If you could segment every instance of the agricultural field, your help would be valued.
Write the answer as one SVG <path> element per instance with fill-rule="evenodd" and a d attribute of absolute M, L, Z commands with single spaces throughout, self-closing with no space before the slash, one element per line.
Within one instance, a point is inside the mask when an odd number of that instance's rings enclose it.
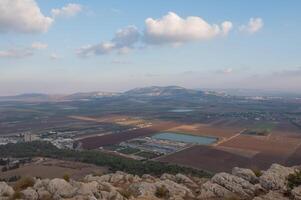
<path fill-rule="evenodd" d="M 13 176 L 22 177 L 30 177 L 53 178 L 61 178 L 66 175 L 73 179 L 78 180 L 82 179 L 85 175 L 90 174 L 101 174 L 105 173 L 109 170 L 104 167 L 100 167 L 92 164 L 88 164 L 77 162 L 60 160 L 48 158 L 34 158 L 32 162 L 20 166 L 19 168 L 6 171 L 0 173 L 0 179 L 7 179 Z"/>
<path fill-rule="evenodd" d="M 294 99 L 270 98 L 265 97 L 260 100 L 244 97 L 223 95 L 172 87 L 164 88 L 150 88 L 135 90 L 107 97 L 89 98 L 88 94 L 82 99 L 78 96 L 72 100 L 72 95 L 64 99 L 47 101 L 21 100 L 0 100 L 0 143 L 15 142 L 23 141 L 26 134 L 33 134 L 33 138 L 52 142 L 57 148 L 73 148 L 77 150 L 96 150 L 128 158 L 168 162 L 213 171 L 221 170 L 220 166 L 229 169 L 234 166 L 247 166 L 264 168 L 274 162 L 296 164 L 296 160 L 300 160 L 301 142 L 300 114 L 301 106 L 300 101 Z M 186 135 L 193 138 L 194 136 L 214 138 L 214 142 L 202 145 L 194 142 L 173 141 L 166 139 L 156 140 L 153 136 L 160 133 L 166 133 Z M 139 140 L 146 142 L 143 144 L 133 144 Z"/>

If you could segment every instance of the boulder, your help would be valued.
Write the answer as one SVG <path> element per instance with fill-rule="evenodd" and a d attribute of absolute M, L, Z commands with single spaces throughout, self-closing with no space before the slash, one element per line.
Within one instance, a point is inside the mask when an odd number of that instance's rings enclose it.
<path fill-rule="evenodd" d="M 177 184 L 178 183 L 183 184 L 189 187 L 198 187 L 198 185 L 192 180 L 188 177 L 184 175 L 179 173 L 180 174 L 178 174 L 175 176 Z"/>
<path fill-rule="evenodd" d="M 215 199 L 222 198 L 226 199 L 235 198 L 237 197 L 237 195 L 225 188 L 217 184 L 210 181 L 204 183 L 201 188 L 200 195 L 196 198 L 201 200 L 206 199 Z"/>
<path fill-rule="evenodd" d="M 76 191 L 76 188 L 75 188 L 69 183 L 63 179 L 55 178 L 50 181 L 47 187 L 47 189 L 52 195 L 65 198 L 70 198 L 74 196 Z"/>
<path fill-rule="evenodd" d="M 46 199 L 51 199 L 52 195 L 45 189 L 43 188 L 39 188 L 37 191 L 37 192 L 39 199 L 43 200 Z"/>
<path fill-rule="evenodd" d="M 35 182 L 34 187 L 33 185 L 33 189 L 37 190 L 38 189 L 42 188 L 46 188 L 48 185 L 50 181 L 49 179 L 44 179 L 40 180 L 42 179 L 37 179 Z"/>
<path fill-rule="evenodd" d="M 217 184 L 225 188 L 239 196 L 242 199 L 250 199 L 255 196 L 256 189 L 254 185 L 244 179 L 241 178 L 227 173 L 217 173 L 211 180 L 212 182 Z"/>
<path fill-rule="evenodd" d="M 171 198 L 179 199 L 183 199 L 185 197 L 194 198 L 194 196 L 191 190 L 184 185 L 180 184 L 177 183 L 167 179 L 168 180 L 166 180 L 155 182 L 156 189 L 157 191 L 157 188 L 165 187 L 168 191 Z"/>
<path fill-rule="evenodd" d="M 279 190 L 283 191 L 283 192 L 287 190 L 287 178 L 289 174 L 295 173 L 295 171 L 296 169 L 288 167 L 285 167 L 278 164 L 273 164 L 272 166 L 259 177 L 259 182 L 262 186 L 263 187 L 268 190 Z"/>
<path fill-rule="evenodd" d="M 22 191 L 21 192 L 23 199 L 28 200 L 38 200 L 39 197 L 37 191 L 32 188 L 28 188 Z"/>
<path fill-rule="evenodd" d="M 129 190 L 133 195 L 135 197 L 139 197 L 154 196 L 155 193 L 157 188 L 156 187 L 153 183 L 145 182 L 139 182 L 141 183 L 136 183 L 132 184 L 129 186 Z"/>
<path fill-rule="evenodd" d="M 97 176 L 89 175 L 85 176 L 84 181 L 86 182 L 97 181 L 99 183 L 105 182 L 109 182 L 111 178 L 111 175 L 109 174 L 105 174 L 107 175 Z"/>
<path fill-rule="evenodd" d="M 174 175 L 166 173 L 165 173 L 161 175 L 160 179 L 162 180 L 166 180 L 166 179 L 174 181 L 176 181 L 176 177 Z"/>
<path fill-rule="evenodd" d="M 297 187 L 292 190 L 291 193 L 294 199 L 295 200 L 301 200 L 301 185 Z"/>
<path fill-rule="evenodd" d="M 78 194 L 80 195 L 84 195 L 88 196 L 89 195 L 91 196 L 98 193 L 99 189 L 99 185 L 96 181 L 92 181 L 92 182 L 85 183 L 81 183 L 77 191 L 77 196 Z"/>
<path fill-rule="evenodd" d="M 9 186 L 9 185 L 4 182 L 0 182 L 0 197 L 5 197 L 6 195 L 6 197 L 11 196 L 15 193 L 14 192 L 13 188 Z"/>
<path fill-rule="evenodd" d="M 151 182 L 151 183 L 156 181 L 156 178 L 148 174 L 144 174 L 142 177 L 142 180 L 146 182 Z"/>
<path fill-rule="evenodd" d="M 243 168 L 235 167 L 234 167 L 232 171 L 232 175 L 234 175 L 244 179 L 254 184 L 258 182 L 258 178 L 252 170 Z"/>
<path fill-rule="evenodd" d="M 108 181 L 114 185 L 118 184 L 119 183 L 124 183 L 125 181 L 125 174 L 120 172 L 116 172 L 115 174 L 112 174 L 110 180 Z"/>

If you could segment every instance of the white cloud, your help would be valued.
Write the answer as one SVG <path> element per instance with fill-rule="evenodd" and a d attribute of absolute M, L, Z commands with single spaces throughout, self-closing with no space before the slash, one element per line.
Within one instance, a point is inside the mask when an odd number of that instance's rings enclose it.
<path fill-rule="evenodd" d="M 254 33 L 258 32 L 259 30 L 263 28 L 264 24 L 263 20 L 260 18 L 250 18 L 250 19 L 247 25 L 244 25 L 240 26 L 239 30 L 243 32 L 246 32 L 251 34 Z"/>
<path fill-rule="evenodd" d="M 0 32 L 12 32 L 31 33 L 35 33 L 46 32 L 49 28 L 53 22 L 52 18 L 44 16 L 41 12 L 35 0 L 0 0 Z"/>
<path fill-rule="evenodd" d="M 50 55 L 50 59 L 53 60 L 57 60 L 61 58 L 62 58 L 62 57 L 55 53 L 53 53 Z"/>
<path fill-rule="evenodd" d="M 93 45 L 87 45 L 82 47 L 77 50 L 77 54 L 82 57 L 85 57 L 93 55 L 100 55 L 112 53 L 113 51 L 117 51 L 117 53 L 124 54 L 129 52 L 139 40 L 140 36 L 140 34 L 138 30 L 135 26 L 128 26 L 128 27 L 121 29 L 116 32 L 114 37 L 111 41 L 103 42 L 99 44 Z"/>
<path fill-rule="evenodd" d="M 131 47 L 139 40 L 140 36 L 140 34 L 137 28 L 138 27 L 132 26 L 128 26 L 128 27 L 121 29 L 116 32 L 114 37 L 112 40 L 112 42 L 116 44 L 116 46 L 121 48 L 124 47 Z"/>
<path fill-rule="evenodd" d="M 172 43 L 180 43 L 192 41 L 208 40 L 217 36 L 223 35 L 227 35 L 232 28 L 232 22 L 228 21 L 223 22 L 221 25 L 214 24 L 210 24 L 203 19 L 199 17 L 195 16 L 190 16 L 185 19 L 172 12 L 170 12 L 164 16 L 160 19 L 147 18 L 145 21 L 146 28 L 145 33 L 145 38 L 146 42 L 155 44 Z"/>
<path fill-rule="evenodd" d="M 28 48 L 15 48 L 11 49 L 5 50 L 0 51 L 0 58 L 21 58 L 28 57 L 33 55 L 33 53 L 32 49 Z"/>
<path fill-rule="evenodd" d="M 207 40 L 215 37 L 228 35 L 233 27 L 232 21 L 223 21 L 220 25 L 207 23 L 206 21 L 199 17 L 191 16 L 184 19 L 172 12 L 171 12 L 159 19 L 155 19 L 149 18 L 145 20 L 146 27 L 143 36 L 135 26 L 131 26 L 118 30 L 110 41 L 101 42 L 100 44 L 90 45 L 83 46 L 76 51 L 79 56 L 84 57 L 95 55 L 101 55 L 116 52 L 119 54 L 125 54 L 133 49 L 138 47 L 139 42 L 145 46 L 149 44 L 170 44 L 173 46 L 179 46 L 186 42 Z"/>
<path fill-rule="evenodd" d="M 78 4 L 73 4 L 71 3 L 59 9 L 53 9 L 52 8 L 51 13 L 53 17 L 53 18 L 60 17 L 70 17 L 74 16 L 82 11 L 82 5 Z"/>
<path fill-rule="evenodd" d="M 39 42 L 34 42 L 33 44 L 32 42 L 31 48 L 35 49 L 40 50 L 48 48 L 48 44 L 43 43 Z"/>
<path fill-rule="evenodd" d="M 223 22 L 221 26 L 222 28 L 222 34 L 225 35 L 226 35 L 230 32 L 233 27 L 233 26 L 232 22 L 228 21 L 224 21 L 226 22 Z"/>

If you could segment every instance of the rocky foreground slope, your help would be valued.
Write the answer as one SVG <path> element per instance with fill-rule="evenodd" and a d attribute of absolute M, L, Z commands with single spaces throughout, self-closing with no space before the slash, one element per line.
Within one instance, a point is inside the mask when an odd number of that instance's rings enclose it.
<path fill-rule="evenodd" d="M 144 175 L 141 177 L 122 172 L 118 172 L 99 176 L 87 175 L 81 182 L 56 178 L 51 180 L 47 179 L 38 179 L 24 180 L 16 184 L 13 188 L 4 182 L 0 182 L 0 199 L 5 200 L 16 199 L 39 200 L 65 199 L 72 200 L 94 200 L 98 199 L 107 200 L 123 200 L 130 199 L 151 200 L 162 199 L 179 200 L 208 199 L 242 199 L 246 200 L 251 199 L 257 200 L 292 199 L 301 200 L 301 186 L 298 177 L 298 172 L 300 176 L 300 167 L 285 167 L 274 163 L 269 169 L 255 175 L 251 169 L 234 168 L 231 174 L 227 173 L 219 173 L 215 175 L 210 179 L 206 179 L 191 177 L 181 174 L 174 175 L 168 174 L 164 174 L 159 178 L 148 175 Z"/>

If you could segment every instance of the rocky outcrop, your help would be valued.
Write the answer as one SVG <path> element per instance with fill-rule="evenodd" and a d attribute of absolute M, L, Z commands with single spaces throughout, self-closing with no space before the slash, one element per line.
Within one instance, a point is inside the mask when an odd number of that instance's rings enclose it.
<path fill-rule="evenodd" d="M 235 167 L 234 169 L 233 167 L 232 174 L 246 180 L 246 181 L 250 181 L 249 182 L 254 184 L 258 182 L 258 178 L 252 170 L 243 168 Z"/>
<path fill-rule="evenodd" d="M 0 197 L 10 196 L 13 195 L 14 191 L 12 187 L 10 187 L 7 183 L 3 182 L 0 182 Z"/>
<path fill-rule="evenodd" d="M 291 174 L 295 173 L 296 169 L 295 168 L 285 167 L 278 164 L 273 164 L 267 171 L 263 172 L 263 174 L 259 177 L 259 181 L 260 183 L 265 189 L 270 190 L 280 190 L 284 191 L 287 190 L 287 186 L 286 188 L 287 182 L 287 178 L 289 174 Z"/>
<path fill-rule="evenodd" d="M 160 177 L 155 177 L 147 174 L 140 177 L 122 172 L 111 173 L 100 176 L 87 175 L 82 181 L 68 180 L 57 178 L 51 180 L 47 179 L 35 179 L 34 185 L 24 188 L 20 191 L 16 191 L 5 182 L 0 182 L 0 200 L 20 199 L 25 200 L 45 200 L 49 199 L 58 200 L 151 200 L 167 199 L 172 200 L 204 200 L 227 199 L 256 200 L 275 200 L 273 199 L 285 200 L 292 199 L 297 200 L 301 200 L 301 187 L 296 184 L 288 184 L 288 176 L 297 172 L 299 169 L 295 167 L 285 167 L 274 163 L 268 170 L 262 172 L 261 176 L 257 177 L 251 169 L 237 168 L 232 169 L 232 174 L 226 173 L 220 173 L 216 174 L 210 179 L 193 177 L 183 174 L 178 174 L 174 175 L 168 174 L 164 174 Z"/>
<path fill-rule="evenodd" d="M 301 185 L 295 188 L 291 191 L 292 195 L 295 200 L 301 200 Z"/>

